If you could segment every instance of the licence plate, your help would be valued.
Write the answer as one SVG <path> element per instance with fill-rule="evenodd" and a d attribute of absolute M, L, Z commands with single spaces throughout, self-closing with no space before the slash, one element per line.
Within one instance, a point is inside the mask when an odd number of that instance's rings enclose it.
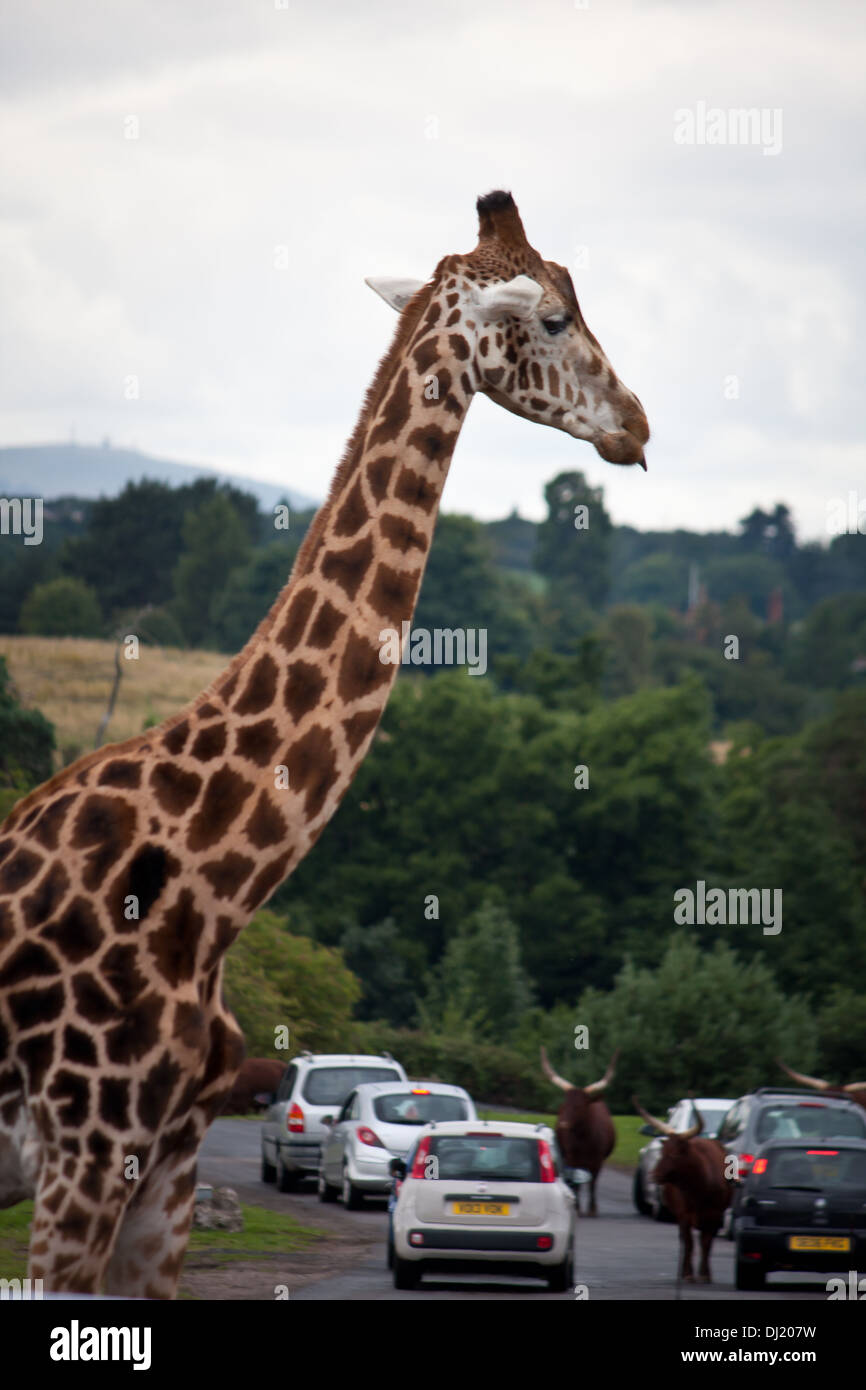
<path fill-rule="evenodd" d="M 452 1203 L 452 1214 L 468 1216 L 508 1216 L 510 1212 L 510 1204 L 492 1201 L 467 1201 L 457 1201 Z"/>
<path fill-rule="evenodd" d="M 790 1236 L 788 1242 L 789 1249 L 803 1251 L 828 1251 L 845 1252 L 850 1251 L 851 1245 L 850 1239 L 846 1237 Z"/>

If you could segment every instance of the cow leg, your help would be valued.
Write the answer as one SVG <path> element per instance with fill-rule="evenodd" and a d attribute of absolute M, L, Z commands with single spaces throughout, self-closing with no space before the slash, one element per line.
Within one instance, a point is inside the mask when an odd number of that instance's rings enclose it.
<path fill-rule="evenodd" d="M 690 1221 L 682 1221 L 679 1230 L 682 1260 L 681 1267 L 681 1279 L 685 1282 L 693 1282 L 692 1255 L 693 1242 L 692 1237 L 692 1230 Z"/>
<path fill-rule="evenodd" d="M 712 1283 L 709 1262 L 710 1251 L 715 1234 L 715 1229 L 701 1230 L 700 1235 L 701 1256 L 699 1268 L 698 1282 Z"/>
<path fill-rule="evenodd" d="M 588 1215 L 594 1217 L 598 1215 L 596 1196 L 596 1184 L 598 1175 L 593 1173 L 589 1186 L 589 1204 Z"/>

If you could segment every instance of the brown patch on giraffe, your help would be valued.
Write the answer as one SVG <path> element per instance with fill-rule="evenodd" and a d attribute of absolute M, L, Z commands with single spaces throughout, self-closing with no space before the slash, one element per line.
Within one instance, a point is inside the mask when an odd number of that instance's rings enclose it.
<path fill-rule="evenodd" d="M 538 412 L 542 412 L 547 409 L 548 402 L 542 398 L 535 397 L 531 397 L 529 403 L 532 408 Z"/>
<path fill-rule="evenodd" d="M 471 396 L 474 390 L 474 386 L 470 378 L 466 372 L 462 372 L 460 380 L 462 389 L 467 396 Z"/>
<path fill-rule="evenodd" d="M 6 862 L 0 870 L 0 892 L 14 894 L 33 878 L 44 862 L 41 856 L 35 854 L 24 848 L 20 848 Z"/>
<path fill-rule="evenodd" d="M 380 521 L 380 528 L 382 536 L 391 544 L 393 548 L 405 555 L 410 548 L 419 550 L 422 554 L 426 551 L 428 539 L 424 532 L 415 527 L 413 523 L 405 518 L 385 514 Z"/>
<path fill-rule="evenodd" d="M 44 946 L 31 941 L 24 941 L 5 964 L 0 974 L 0 987 L 12 987 L 39 976 L 43 978 L 60 975 L 60 967 L 52 953 Z"/>
<path fill-rule="evenodd" d="M 90 1102 L 90 1085 L 88 1080 L 79 1073 L 59 1069 L 46 1093 L 52 1100 L 62 1102 L 57 1108 L 58 1117 L 62 1124 L 78 1129 L 84 1124 L 89 1114 Z"/>
<path fill-rule="evenodd" d="M 211 702 L 205 702 L 197 708 L 196 712 L 197 716 L 200 720 L 204 720 L 215 717 L 221 714 L 221 710 Z"/>
<path fill-rule="evenodd" d="M 251 725 L 243 726 L 235 732 L 235 751 L 237 755 L 254 763 L 260 767 L 268 765 L 280 741 L 280 737 L 274 719 L 268 718 Z"/>
<path fill-rule="evenodd" d="M 405 465 L 398 476 L 394 492 L 395 498 L 413 507 L 418 507 L 427 514 L 431 513 L 437 505 L 439 490 L 421 473 Z"/>
<path fill-rule="evenodd" d="M 100 1077 L 98 1113 L 102 1122 L 115 1129 L 124 1130 L 129 1127 L 130 1082 L 126 1077 Z"/>
<path fill-rule="evenodd" d="M 427 373 L 430 369 L 440 358 L 440 353 L 437 336 L 435 335 L 420 342 L 413 352 L 413 356 L 417 370 L 421 374 Z"/>
<path fill-rule="evenodd" d="M 488 355 L 490 347 L 489 336 L 485 335 L 479 340 L 479 352 L 482 357 L 486 357 Z"/>
<path fill-rule="evenodd" d="M 495 386 L 499 384 L 505 374 L 505 367 L 499 367 L 494 369 L 489 369 L 485 374 L 487 382 Z"/>
<path fill-rule="evenodd" d="M 146 844 L 116 877 L 108 892 L 107 901 L 111 920 L 118 929 L 124 931 L 136 931 L 139 923 L 145 919 L 162 892 L 167 880 L 180 872 L 180 862 L 160 845 Z M 137 901 L 137 917 L 126 918 L 127 905 L 126 899 L 133 896 Z"/>
<path fill-rule="evenodd" d="M 420 570 L 410 571 L 399 571 L 381 561 L 377 568 L 369 595 L 369 602 L 376 612 L 396 625 L 410 614 L 421 576 Z"/>
<path fill-rule="evenodd" d="M 311 710 L 317 705 L 326 683 L 326 678 L 317 667 L 300 659 L 289 666 L 283 694 L 284 706 L 296 724 Z"/>
<path fill-rule="evenodd" d="M 434 298 L 430 303 L 423 321 L 423 325 L 425 329 L 430 329 L 434 327 L 439 320 L 441 311 L 439 303 Z"/>
<path fill-rule="evenodd" d="M 27 897 L 23 899 L 22 905 L 25 922 L 28 928 L 33 928 L 44 922 L 57 911 L 70 886 L 69 876 L 60 861 L 55 861 L 42 877 L 34 891 Z"/>
<path fill-rule="evenodd" d="M 555 366 L 551 364 L 548 368 L 549 389 L 552 395 L 558 396 L 560 392 L 559 374 Z"/>
<path fill-rule="evenodd" d="M 241 928 L 231 917 L 223 915 L 218 917 L 215 937 L 201 967 L 203 974 L 218 966 L 225 952 L 236 938 Z"/>
<path fill-rule="evenodd" d="M 309 635 L 308 645 L 318 649 L 330 647 L 337 633 L 346 621 L 347 615 L 336 608 L 329 600 L 325 599 L 319 609 Z"/>
<path fill-rule="evenodd" d="M 599 375 L 602 370 L 602 359 L 596 354 L 592 354 L 587 369 L 588 375 L 592 376 Z"/>
<path fill-rule="evenodd" d="M 84 855 L 85 865 L 82 875 L 82 881 L 85 888 L 92 892 L 101 885 L 107 871 L 117 862 L 132 843 L 137 817 L 136 807 L 122 798 L 93 793 L 83 801 L 76 816 L 71 842 L 74 848 L 93 847 Z"/>
<path fill-rule="evenodd" d="M 104 767 L 97 781 L 97 785 L 103 785 L 126 789 L 135 789 L 140 785 L 141 775 L 141 767 L 139 763 L 124 759 L 114 759 Z"/>
<path fill-rule="evenodd" d="M 203 864 L 200 871 L 208 881 L 218 899 L 232 898 L 255 867 L 254 861 L 234 851 L 228 851 L 222 858 Z"/>
<path fill-rule="evenodd" d="M 18 1042 L 16 1049 L 19 1063 L 27 1076 L 31 1093 L 41 1090 L 45 1075 L 53 1059 L 54 1053 L 53 1033 L 42 1033 Z"/>
<path fill-rule="evenodd" d="M 187 847 L 194 852 L 209 848 L 219 840 L 242 811 L 244 803 L 254 789 L 254 784 L 247 781 L 226 764 L 212 774 L 204 790 L 201 806 L 192 819 L 187 836 Z"/>
<path fill-rule="evenodd" d="M 466 361 L 470 355 L 470 351 L 469 346 L 464 336 L 460 334 L 450 334 L 448 339 L 450 347 L 452 351 L 459 361 Z"/>
<path fill-rule="evenodd" d="M 536 390 L 540 391 L 544 389 L 544 382 L 541 367 L 537 361 L 533 360 L 530 365 L 531 374 L 532 378 L 532 382 Z"/>
<path fill-rule="evenodd" d="M 145 1078 L 139 1083 L 137 1106 L 138 1118 L 148 1131 L 153 1131 L 157 1129 L 166 1104 L 170 1099 L 181 1075 L 181 1069 L 166 1050 L 150 1069 Z"/>
<path fill-rule="evenodd" d="M 224 723 L 210 725 L 199 731 L 189 753 L 190 758 L 205 762 L 210 761 L 224 752 L 226 744 L 226 727 Z"/>
<path fill-rule="evenodd" d="M 239 671 L 235 670 L 228 678 L 217 687 L 218 692 L 227 704 L 230 700 L 238 683 L 239 675 Z"/>
<path fill-rule="evenodd" d="M 95 976 L 80 973 L 75 975 L 72 981 L 72 987 L 78 1013 L 88 1022 L 98 1025 L 105 1023 L 116 1015 L 116 1006 Z"/>
<path fill-rule="evenodd" d="M 350 751 L 354 754 L 368 735 L 375 727 L 381 715 L 381 709 L 359 712 L 343 722 L 343 728 Z"/>
<path fill-rule="evenodd" d="M 449 314 L 445 321 L 444 326 L 447 328 L 452 327 L 459 323 L 461 318 L 461 313 L 460 309 L 454 309 Z"/>
<path fill-rule="evenodd" d="M 524 391 L 529 389 L 529 379 L 527 367 L 525 361 L 521 360 L 518 366 L 517 382 L 519 389 Z"/>
<path fill-rule="evenodd" d="M 351 629 L 342 658 L 338 680 L 338 694 L 347 704 L 391 681 L 394 672 L 391 667 L 380 660 L 379 648 L 374 645 Z M 319 745 L 325 757 L 333 763 L 333 752 L 326 731 L 315 725 L 306 736 L 290 749 L 290 756 L 303 747 L 313 748 Z M 291 762 L 287 760 L 290 772 L 290 786 L 295 789 L 304 789 L 292 776 Z M 307 777 L 312 776 L 312 771 L 307 764 L 305 755 L 299 755 Z M 329 787 L 336 778 L 336 771 L 329 767 Z M 321 740 L 320 735 L 326 735 L 327 751 Z M 308 745 L 304 741 L 312 737 L 314 741 Z"/>
<path fill-rule="evenodd" d="M 71 1200 L 63 1217 L 57 1217 L 54 1224 L 57 1234 L 65 1241 L 82 1246 L 86 1246 L 90 1231 L 91 1217 L 89 1213 L 75 1202 Z"/>
<path fill-rule="evenodd" d="M 118 1064 L 127 1064 L 134 1060 L 139 1060 L 155 1047 L 160 1037 L 159 1023 L 164 1007 L 163 1002 L 157 994 L 151 993 L 127 1008 L 120 1021 L 106 1031 L 105 1038 L 106 1053 L 109 1061 Z M 156 961 L 160 969 L 165 962 L 164 958 Z M 174 952 L 175 957 L 180 953 L 179 949 Z M 171 970 L 171 961 L 166 967 Z M 163 969 L 164 976 L 170 978 Z M 153 940 L 153 932 L 149 940 Z"/>
<path fill-rule="evenodd" d="M 99 1165 L 95 1163 L 90 1163 L 86 1167 L 80 1180 L 78 1189 L 82 1195 L 86 1197 L 95 1204 L 100 1203 L 102 1196 L 104 1175 Z"/>
<path fill-rule="evenodd" d="M 164 913 L 164 925 L 148 935 L 147 942 L 157 969 L 166 981 L 173 987 L 193 978 L 198 945 L 205 925 L 204 915 L 196 910 L 194 897 L 190 888 L 183 888 L 174 904 Z"/>
<path fill-rule="evenodd" d="M 252 844 L 259 849 L 264 849 L 284 841 L 287 834 L 288 828 L 285 818 L 276 808 L 267 794 L 262 792 L 250 817 L 243 829 Z"/>
<path fill-rule="evenodd" d="M 317 598 L 314 588 L 307 587 L 300 590 L 289 604 L 286 617 L 282 627 L 275 640 L 287 650 L 291 651 L 301 642 L 309 617 Z"/>
<path fill-rule="evenodd" d="M 517 363 L 518 355 L 516 347 L 512 344 L 509 344 L 505 351 L 506 360 L 509 364 L 514 365 Z"/>
<path fill-rule="evenodd" d="M 202 1042 L 205 1031 L 205 1017 L 202 1009 L 198 1004 L 186 1001 L 181 1001 L 176 1005 L 172 1029 L 172 1038 L 190 1050 L 198 1050 Z M 197 1077 L 194 1084 L 198 1085 Z"/>
<path fill-rule="evenodd" d="M 267 652 L 262 654 L 254 664 L 243 693 L 234 706 L 235 715 L 243 715 L 260 713 L 273 704 L 275 698 L 278 670 L 275 660 Z"/>
<path fill-rule="evenodd" d="M 63 1040 L 63 1056 L 68 1062 L 90 1067 L 98 1065 L 98 1054 L 91 1036 L 68 1024 L 64 1029 Z"/>
<path fill-rule="evenodd" d="M 243 901 L 243 905 L 248 908 L 253 909 L 268 898 L 273 890 L 287 874 L 289 865 L 294 855 L 294 850 L 290 850 L 266 866 L 256 877 Z"/>
<path fill-rule="evenodd" d="M 16 840 L 11 836 L 7 836 L 4 840 L 0 841 L 0 865 L 16 845 Z M 38 807 L 35 809 L 38 811 Z"/>
<path fill-rule="evenodd" d="M 104 934 L 99 926 L 97 917 L 88 899 L 82 896 L 76 896 L 58 921 L 41 928 L 40 936 L 44 939 L 54 942 L 66 960 L 78 964 L 94 954 L 104 940 Z"/>
<path fill-rule="evenodd" d="M 363 495 L 359 479 L 356 478 L 336 516 L 333 529 L 334 534 L 344 536 L 355 535 L 370 517 Z"/>
<path fill-rule="evenodd" d="M 190 730 L 189 719 L 183 719 L 166 733 L 161 740 L 164 747 L 173 755 L 179 755 L 184 749 Z"/>
<path fill-rule="evenodd" d="M 422 396 L 423 404 L 427 407 L 440 406 L 440 397 L 445 397 L 450 389 L 452 380 L 450 372 L 442 366 L 437 373 L 435 379 L 437 383 L 438 392 L 437 396 L 428 396 L 425 391 Z"/>
<path fill-rule="evenodd" d="M 23 1032 L 37 1025 L 53 1021 L 60 1013 L 63 1007 L 63 986 L 58 984 L 41 990 L 35 989 L 11 995 L 8 1000 L 9 1011 L 19 1030 Z"/>
<path fill-rule="evenodd" d="M 122 1007 L 126 1008 L 142 995 L 148 986 L 148 981 L 139 968 L 140 960 L 139 946 L 135 944 L 116 944 L 106 952 L 101 963 L 101 971 L 103 982 L 116 993 Z"/>
<path fill-rule="evenodd" d="M 437 461 L 451 453 L 457 436 L 457 431 L 446 431 L 437 425 L 431 422 L 412 431 L 407 440 L 408 445 L 416 449 L 431 461 Z"/>
<path fill-rule="evenodd" d="M 194 1169 L 175 1177 L 171 1190 L 171 1195 L 165 1203 L 163 1209 L 167 1216 L 172 1214 L 177 1208 L 186 1204 L 194 1192 L 196 1185 L 196 1178 Z M 165 1259 L 159 1267 L 158 1272 L 169 1278 L 174 1278 L 183 1260 L 185 1251 L 172 1254 Z"/>
<path fill-rule="evenodd" d="M 375 499 L 380 502 L 386 496 L 390 479 L 396 460 L 394 456 L 386 456 L 382 455 L 372 460 L 368 463 L 366 471 L 369 485 Z"/>
<path fill-rule="evenodd" d="M 350 547 L 340 551 L 326 551 L 321 559 L 320 568 L 323 577 L 336 583 L 341 587 L 350 599 L 354 599 L 371 563 L 373 555 L 373 542 L 368 534 Z"/>
<path fill-rule="evenodd" d="M 409 419 L 411 403 L 408 372 L 404 367 L 399 373 L 383 408 L 381 418 L 371 432 L 368 441 L 368 449 L 389 441 L 396 437 Z"/>

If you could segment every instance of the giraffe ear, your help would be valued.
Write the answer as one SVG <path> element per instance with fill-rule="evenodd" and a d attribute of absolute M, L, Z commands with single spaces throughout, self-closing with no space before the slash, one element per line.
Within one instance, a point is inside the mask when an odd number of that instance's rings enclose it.
<path fill-rule="evenodd" d="M 423 281 L 402 278 L 385 277 L 367 277 L 364 282 L 378 294 L 394 309 L 398 312 L 402 311 L 413 297 L 423 286 Z"/>
<path fill-rule="evenodd" d="M 495 319 L 508 315 L 523 318 L 529 317 L 535 310 L 543 294 L 543 289 L 536 281 L 525 275 L 518 275 L 513 279 L 474 289 L 474 297 L 482 313 L 486 318 Z"/>

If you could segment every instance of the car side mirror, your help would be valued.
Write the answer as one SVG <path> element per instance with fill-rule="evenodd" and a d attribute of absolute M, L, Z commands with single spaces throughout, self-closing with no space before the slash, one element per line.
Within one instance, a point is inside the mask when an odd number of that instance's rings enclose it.
<path fill-rule="evenodd" d="M 639 1129 L 639 1134 L 651 1137 L 657 1137 L 659 1132 L 654 1126 L 648 1123 L 644 1123 Z"/>
<path fill-rule="evenodd" d="M 330 1126 L 334 1124 L 334 1115 L 325 1115 L 320 1121 L 323 1125 Z"/>
<path fill-rule="evenodd" d="M 389 1165 L 389 1171 L 392 1177 L 399 1179 L 405 1179 L 406 1175 L 406 1165 L 403 1159 L 393 1158 Z"/>

